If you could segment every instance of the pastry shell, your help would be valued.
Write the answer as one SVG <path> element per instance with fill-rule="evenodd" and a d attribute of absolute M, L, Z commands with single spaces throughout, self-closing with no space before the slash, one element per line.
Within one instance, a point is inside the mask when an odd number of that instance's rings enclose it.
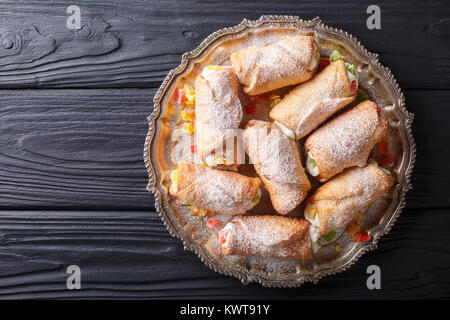
<path fill-rule="evenodd" d="M 389 232 L 405 205 L 405 194 L 411 187 L 411 174 L 414 166 L 416 150 L 412 132 L 413 115 L 406 110 L 404 96 L 390 70 L 380 64 L 377 54 L 368 52 L 353 36 L 344 31 L 327 26 L 317 17 L 311 20 L 303 20 L 296 16 L 281 16 L 265 15 L 254 21 L 244 19 L 239 25 L 219 30 L 210 35 L 194 50 L 183 54 L 181 64 L 169 72 L 155 95 L 153 113 L 148 117 L 149 129 L 144 146 L 144 159 L 149 175 L 148 191 L 153 192 L 155 199 L 155 207 L 170 234 L 182 240 L 185 249 L 192 251 L 202 260 L 205 265 L 219 273 L 240 279 L 243 283 L 256 282 L 268 287 L 297 287 L 306 282 L 316 283 L 320 278 L 341 272 L 349 268 L 367 251 L 375 249 L 380 238 Z M 173 133 L 175 124 L 179 121 L 177 111 L 171 99 L 174 89 L 183 87 L 184 82 L 190 81 L 206 66 L 212 64 L 229 64 L 228 57 L 233 51 L 258 43 L 273 42 L 285 34 L 313 34 L 323 56 L 338 48 L 348 62 L 354 64 L 359 76 L 360 87 L 367 91 L 371 99 L 382 107 L 391 129 L 388 138 L 396 164 L 390 169 L 395 179 L 394 185 L 389 193 L 377 200 L 361 223 L 371 237 L 369 241 L 362 243 L 357 243 L 343 235 L 336 243 L 342 250 L 335 250 L 334 244 L 322 248 L 313 259 L 308 261 L 246 256 L 223 256 L 220 252 L 220 245 L 215 231 L 211 231 L 204 227 L 205 220 L 191 215 L 185 208 L 176 206 L 168 194 L 169 176 L 170 172 L 175 166 L 173 159 Z M 261 202 L 253 209 L 253 213 L 268 214 L 275 214 L 267 194 L 263 192 Z M 301 217 L 304 213 L 301 205 L 291 216 Z M 213 217 L 221 220 L 221 228 L 227 222 L 220 215 Z M 268 121 L 268 117 L 260 116 L 256 113 L 255 118 Z M 255 173 L 245 171 L 246 164 L 239 169 L 250 175 Z M 317 184 L 311 189 L 310 194 L 317 188 Z M 249 120 L 244 116 L 244 124 Z"/>

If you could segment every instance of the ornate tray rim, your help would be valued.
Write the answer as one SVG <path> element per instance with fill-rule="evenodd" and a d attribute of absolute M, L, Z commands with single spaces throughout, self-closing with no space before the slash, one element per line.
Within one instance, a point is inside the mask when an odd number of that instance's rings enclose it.
<path fill-rule="evenodd" d="M 354 36 L 343 30 L 324 25 L 320 18 L 316 17 L 311 20 L 303 20 L 297 16 L 263 15 L 257 20 L 251 20 L 245 19 L 238 25 L 221 29 L 211 34 L 201 42 L 199 46 L 193 50 L 182 55 L 182 60 L 179 66 L 171 70 L 165 78 L 156 93 L 153 100 L 154 106 L 152 113 L 148 118 L 149 128 L 145 141 L 143 157 L 149 176 L 147 190 L 153 193 L 155 197 L 155 208 L 171 236 L 179 238 L 182 242 L 185 250 L 193 251 L 207 267 L 221 274 L 238 278 L 242 283 L 257 282 L 266 287 L 298 287 L 306 282 L 316 283 L 323 277 L 336 274 L 344 271 L 351 267 L 365 253 L 375 249 L 380 238 L 389 233 L 406 204 L 405 200 L 406 192 L 412 188 L 411 181 L 411 175 L 415 164 L 416 152 L 416 147 L 412 133 L 412 124 L 414 115 L 406 110 L 404 96 L 390 69 L 381 65 L 377 54 L 367 51 L 364 47 Z M 213 42 L 223 35 L 241 32 L 245 29 L 257 27 L 267 23 L 271 24 L 280 23 L 294 23 L 302 27 L 312 28 L 339 35 L 347 40 L 347 44 L 354 47 L 363 57 L 367 58 L 368 63 L 382 74 L 390 87 L 399 109 L 406 133 L 408 148 L 405 152 L 407 156 L 405 160 L 407 162 L 403 178 L 399 186 L 398 204 L 389 218 L 385 226 L 374 234 L 371 241 L 360 247 L 350 260 L 339 266 L 309 274 L 303 274 L 296 279 L 277 280 L 268 279 L 259 275 L 249 275 L 232 267 L 222 267 L 215 263 L 214 258 L 199 244 L 188 239 L 180 232 L 167 215 L 161 203 L 162 195 L 156 184 L 155 171 L 149 152 L 155 137 L 155 125 L 161 111 L 161 103 L 164 93 L 176 76 L 184 71 L 189 61 L 197 56 Z"/>

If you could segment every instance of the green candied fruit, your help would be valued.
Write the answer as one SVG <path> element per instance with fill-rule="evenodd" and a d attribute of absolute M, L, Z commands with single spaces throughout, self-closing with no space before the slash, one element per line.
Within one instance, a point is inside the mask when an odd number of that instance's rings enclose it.
<path fill-rule="evenodd" d="M 329 61 L 336 61 L 342 59 L 343 59 L 343 58 L 338 50 L 333 50 L 331 54 L 329 59 L 331 60 Z"/>
<path fill-rule="evenodd" d="M 255 203 L 259 203 L 260 199 L 261 196 L 259 192 L 258 191 L 254 197 L 253 197 L 252 201 Z"/>
<path fill-rule="evenodd" d="M 335 231 L 332 231 L 322 236 L 323 239 L 324 237 L 324 240 L 328 243 L 332 241 L 336 238 L 336 234 L 337 235 Z"/>
<path fill-rule="evenodd" d="M 356 73 L 354 65 L 353 64 L 351 65 L 346 65 L 346 67 L 347 71 L 348 71 L 354 75 L 356 76 Z"/>
<path fill-rule="evenodd" d="M 392 173 L 388 170 L 382 167 L 379 167 L 380 169 L 388 175 L 392 177 Z"/>
<path fill-rule="evenodd" d="M 358 89 L 356 99 L 357 103 L 358 103 L 368 100 L 369 98 L 367 94 L 364 90 L 360 89 Z"/>
<path fill-rule="evenodd" d="M 312 167 L 315 168 L 317 165 L 314 159 L 313 158 L 309 158 L 309 161 Z"/>
<path fill-rule="evenodd" d="M 337 235 L 335 231 L 332 231 L 322 236 L 318 239 L 317 244 L 322 245 L 320 246 L 327 244 L 331 242 L 335 239 Z"/>
<path fill-rule="evenodd" d="M 179 205 L 184 206 L 190 206 L 190 204 L 184 200 L 179 199 Z"/>
<path fill-rule="evenodd" d="M 316 51 L 314 57 L 317 61 L 318 59 L 319 61 L 320 55 L 319 51 Z"/>

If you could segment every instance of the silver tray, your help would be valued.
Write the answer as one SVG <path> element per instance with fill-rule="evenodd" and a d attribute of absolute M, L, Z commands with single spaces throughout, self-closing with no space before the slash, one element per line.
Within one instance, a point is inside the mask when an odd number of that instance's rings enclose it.
<path fill-rule="evenodd" d="M 169 72 L 155 95 L 153 113 L 148 117 L 149 129 L 144 146 L 144 159 L 149 175 L 149 181 L 147 189 L 155 195 L 155 206 L 170 234 L 182 240 L 185 249 L 192 251 L 210 268 L 220 273 L 238 278 L 244 283 L 255 281 L 265 286 L 280 287 L 297 287 L 306 281 L 317 283 L 320 278 L 344 271 L 356 262 L 365 252 L 375 249 L 380 238 L 389 232 L 405 205 L 405 194 L 411 187 L 410 179 L 415 160 L 415 145 L 412 133 L 413 114 L 406 111 L 404 97 L 390 70 L 379 63 L 377 55 L 369 52 L 351 35 L 346 32 L 324 25 L 318 17 L 307 22 L 295 16 L 277 16 L 265 15 L 255 21 L 243 20 L 239 25 L 219 30 L 210 35 L 194 50 L 183 54 L 181 64 Z M 193 82 L 194 77 L 208 64 L 227 64 L 227 60 L 231 52 L 254 43 L 264 41 L 271 42 L 283 35 L 292 33 L 313 34 L 321 50 L 322 55 L 328 54 L 337 47 L 347 62 L 355 64 L 360 82 L 360 87 L 366 91 L 371 99 L 381 106 L 390 123 L 391 131 L 388 139 L 395 161 L 392 171 L 396 182 L 390 193 L 379 198 L 359 224 L 372 236 L 368 242 L 356 243 L 344 234 L 337 243 L 342 250 L 335 250 L 336 244 L 323 247 L 311 261 L 273 259 L 249 256 L 223 256 L 220 252 L 216 233 L 203 227 L 205 218 L 190 215 L 186 208 L 176 206 L 168 194 L 169 173 L 175 166 L 173 159 L 174 138 L 172 134 L 179 122 L 179 114 L 171 98 L 174 89 L 183 87 L 184 82 Z M 263 194 L 261 203 L 252 211 L 262 213 L 272 213 L 267 194 Z M 301 207 L 290 215 L 301 216 Z M 320 184 L 316 183 L 310 193 Z"/>

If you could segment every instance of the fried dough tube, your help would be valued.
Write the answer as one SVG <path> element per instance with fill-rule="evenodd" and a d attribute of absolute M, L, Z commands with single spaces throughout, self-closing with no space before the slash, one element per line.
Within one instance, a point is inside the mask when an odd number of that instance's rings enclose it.
<path fill-rule="evenodd" d="M 222 245 L 222 253 L 225 255 L 256 255 L 265 257 L 294 258 L 307 260 L 313 258 L 313 253 L 310 238 L 308 232 L 309 223 L 305 219 L 276 216 L 258 215 L 256 216 L 235 216 L 230 221 L 219 233 L 219 237 Z"/>
<path fill-rule="evenodd" d="M 171 183 L 169 189 L 169 194 L 173 196 L 177 197 L 185 203 L 200 208 L 218 213 L 231 214 L 242 214 L 251 209 L 259 202 L 261 194 L 260 188 L 261 182 L 259 178 L 253 178 L 245 176 L 235 172 L 220 170 L 189 163 L 182 161 L 177 164 L 177 168 L 171 173 Z"/>

